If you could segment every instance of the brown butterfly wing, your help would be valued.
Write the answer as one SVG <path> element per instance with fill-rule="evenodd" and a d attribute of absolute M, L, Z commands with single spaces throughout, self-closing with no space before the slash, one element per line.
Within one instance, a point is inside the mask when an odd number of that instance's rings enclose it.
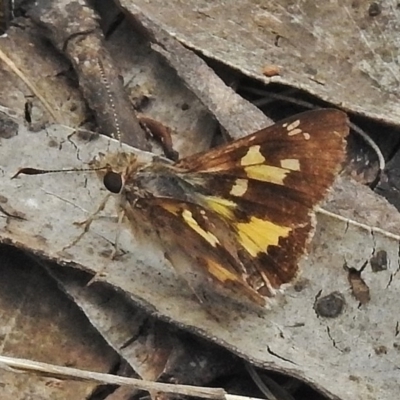
<path fill-rule="evenodd" d="M 317 203 L 323 198 L 335 179 L 345 155 L 345 138 L 349 131 L 346 113 L 336 110 L 318 110 L 296 115 L 267 128 L 224 146 L 183 159 L 175 165 L 183 169 L 182 176 L 193 184 L 198 192 L 203 194 L 208 209 L 215 211 L 229 222 L 231 228 L 237 235 L 239 244 L 243 247 L 242 258 L 248 269 L 248 281 L 251 286 L 268 295 L 283 284 L 291 281 L 297 273 L 299 257 L 305 253 L 313 228 L 313 210 Z"/>

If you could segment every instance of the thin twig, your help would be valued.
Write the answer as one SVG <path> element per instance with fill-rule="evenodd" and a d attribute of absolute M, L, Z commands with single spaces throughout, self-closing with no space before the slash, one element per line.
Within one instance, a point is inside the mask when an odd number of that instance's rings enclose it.
<path fill-rule="evenodd" d="M 319 213 L 336 219 L 344 222 L 349 225 L 355 226 L 365 230 L 371 233 L 377 233 L 381 234 L 385 237 L 396 240 L 396 241 L 400 242 L 400 235 L 394 234 L 383 229 L 358 222 L 348 218 L 335 213 L 329 211 L 319 207 L 317 207 L 315 211 Z"/>
<path fill-rule="evenodd" d="M 64 380 L 68 379 L 106 384 L 130 386 L 139 390 L 143 390 L 151 392 L 160 392 L 186 396 L 199 397 L 208 399 L 227 400 L 261 400 L 243 396 L 229 395 L 221 388 L 211 388 L 177 384 L 170 384 L 148 381 L 102 373 L 83 370 L 24 359 L 4 356 L 0 356 L 0 368 L 15 372 L 27 372 L 35 374 Z"/>

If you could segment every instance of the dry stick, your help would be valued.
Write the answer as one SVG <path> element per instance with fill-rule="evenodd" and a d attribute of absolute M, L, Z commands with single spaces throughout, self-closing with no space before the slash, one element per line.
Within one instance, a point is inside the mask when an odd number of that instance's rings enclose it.
<path fill-rule="evenodd" d="M 138 379 L 82 370 L 74 368 L 59 366 L 41 362 L 18 358 L 4 356 L 0 356 L 0 367 L 13 372 L 31 372 L 40 375 L 60 379 L 68 379 L 106 384 L 130 386 L 140 390 L 168 393 L 180 395 L 222 400 L 251 400 L 252 398 L 241 396 L 230 395 L 220 388 L 207 388 L 176 384 L 168 384 L 156 382 L 146 381 Z"/>
<path fill-rule="evenodd" d="M 186 385 L 170 384 L 160 383 L 125 377 L 83 370 L 67 367 L 54 365 L 46 363 L 12 357 L 0 356 L 0 365 L 6 369 L 16 370 L 22 372 L 32 372 L 49 377 L 61 379 L 71 379 L 80 381 L 95 382 L 104 384 L 123 385 L 131 386 L 137 389 L 142 390 L 169 393 L 179 395 L 193 396 L 211 399 L 225 399 L 225 390 L 216 388 L 204 388 Z"/>
<path fill-rule="evenodd" d="M 23 73 L 7 55 L 0 49 L 0 59 L 21 79 L 32 92 L 40 101 L 56 123 L 62 123 L 62 120 L 59 115 L 55 112 L 47 101 L 40 93 L 38 89 Z"/>

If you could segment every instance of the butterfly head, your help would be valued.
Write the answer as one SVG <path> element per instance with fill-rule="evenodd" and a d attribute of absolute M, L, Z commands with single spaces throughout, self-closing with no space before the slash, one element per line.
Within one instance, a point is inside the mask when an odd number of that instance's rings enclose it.
<path fill-rule="evenodd" d="M 97 157 L 90 162 L 90 166 L 95 169 L 99 177 L 103 182 L 106 189 L 115 194 L 121 193 L 121 192 L 125 185 L 126 179 L 129 176 L 136 173 L 136 171 L 145 165 L 147 162 L 140 161 L 137 155 L 131 153 L 120 152 L 116 153 L 111 153 L 107 154 L 99 153 Z"/>

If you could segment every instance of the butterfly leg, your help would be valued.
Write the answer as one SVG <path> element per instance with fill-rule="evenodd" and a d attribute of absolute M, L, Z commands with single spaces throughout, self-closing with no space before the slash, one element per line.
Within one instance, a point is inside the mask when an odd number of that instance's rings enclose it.
<path fill-rule="evenodd" d="M 79 222 L 74 222 L 74 225 L 82 226 L 83 227 L 83 231 L 70 243 L 63 247 L 62 250 L 63 251 L 72 247 L 76 245 L 83 237 L 88 231 L 90 227 L 92 222 L 97 218 L 99 213 L 104 210 L 106 204 L 112 193 L 108 193 L 104 198 L 95 212 L 89 216 L 86 220 Z"/>
<path fill-rule="evenodd" d="M 113 260 L 115 259 L 119 252 L 119 241 L 121 230 L 121 226 L 125 213 L 124 209 L 122 207 L 119 209 L 118 216 L 118 220 L 117 229 L 115 237 L 115 242 L 113 245 L 114 248 L 109 257 L 112 261 Z M 86 285 L 87 286 L 89 286 L 99 278 L 99 277 L 103 277 L 107 276 L 107 272 L 103 269 L 95 273 Z"/>
<path fill-rule="evenodd" d="M 125 216 L 125 211 L 122 207 L 119 209 L 118 216 L 117 230 L 116 232 L 115 239 L 114 248 L 110 256 L 111 259 L 113 259 L 118 255 L 119 249 L 119 242 L 121 231 L 122 222 Z"/>

